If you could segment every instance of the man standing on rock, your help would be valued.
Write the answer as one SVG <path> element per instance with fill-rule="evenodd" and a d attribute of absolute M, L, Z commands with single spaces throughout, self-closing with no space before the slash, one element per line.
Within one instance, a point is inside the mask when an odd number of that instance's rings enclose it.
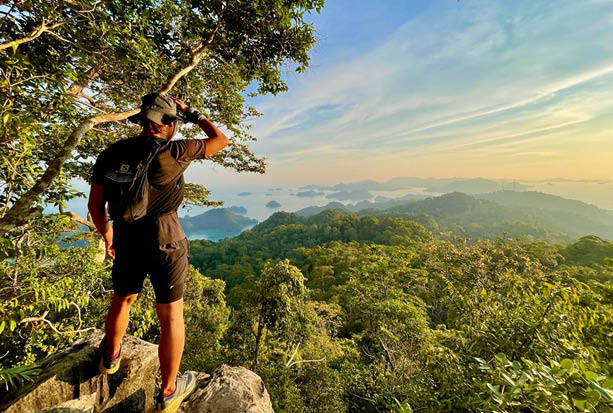
<path fill-rule="evenodd" d="M 114 260 L 112 272 L 114 294 L 105 324 L 106 335 L 100 346 L 101 357 L 100 370 L 102 374 L 113 374 L 119 369 L 122 339 L 128 326 L 130 307 L 141 291 L 145 277 L 149 275 L 156 295 L 156 309 L 161 328 L 160 344 L 158 348 L 163 385 L 156 401 L 156 412 L 174 412 L 195 387 L 195 376 L 191 371 L 177 377 L 185 340 L 185 330 L 183 318 L 183 298 L 184 280 L 188 269 L 189 245 L 178 219 L 177 210 L 183 200 L 184 182 L 183 173 L 193 160 L 206 158 L 224 148 L 230 141 L 221 131 L 200 113 L 183 102 L 167 95 L 154 93 L 143 97 L 140 113 L 131 117 L 131 121 L 141 124 L 143 129 L 139 136 L 119 141 L 111 145 L 100 154 L 94 166 L 88 207 L 95 225 L 105 240 L 107 253 Z M 207 135 L 208 139 L 193 139 L 171 140 L 177 132 L 179 121 L 196 123 Z"/>

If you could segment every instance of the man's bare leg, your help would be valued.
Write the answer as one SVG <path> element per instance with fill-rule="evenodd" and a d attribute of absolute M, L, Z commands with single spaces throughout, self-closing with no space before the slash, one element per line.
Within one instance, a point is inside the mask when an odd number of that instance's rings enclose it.
<path fill-rule="evenodd" d="M 161 390 L 163 394 L 167 394 L 172 393 L 175 389 L 175 380 L 178 373 L 185 342 L 185 329 L 183 317 L 183 299 L 167 304 L 156 304 L 156 309 L 161 328 L 161 336 L 158 350 L 162 379 L 162 385 Z"/>
<path fill-rule="evenodd" d="M 110 356 L 117 354 L 120 350 L 121 342 L 128 326 L 129 320 L 130 308 L 132 304 L 136 299 L 139 294 L 134 294 L 124 297 L 114 295 L 112 301 L 106 320 L 105 327 L 107 355 Z"/>

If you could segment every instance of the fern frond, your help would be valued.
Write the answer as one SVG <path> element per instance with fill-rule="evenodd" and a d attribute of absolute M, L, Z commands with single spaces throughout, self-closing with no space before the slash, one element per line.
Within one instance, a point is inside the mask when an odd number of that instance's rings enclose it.
<path fill-rule="evenodd" d="M 30 366 L 17 366 L 5 369 L 0 369 L 0 384 L 4 383 L 6 387 L 6 390 L 20 386 L 26 382 L 31 382 L 39 373 L 40 375 L 41 369 L 36 365 L 32 365 Z"/>

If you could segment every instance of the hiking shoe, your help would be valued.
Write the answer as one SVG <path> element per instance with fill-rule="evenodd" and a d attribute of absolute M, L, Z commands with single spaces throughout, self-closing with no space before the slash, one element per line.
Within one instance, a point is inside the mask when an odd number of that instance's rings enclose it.
<path fill-rule="evenodd" d="M 196 386 L 196 376 L 194 371 L 187 371 L 181 376 L 177 377 L 176 382 L 176 390 L 170 395 L 165 397 L 161 391 L 157 397 L 155 413 L 173 413 L 177 411 L 181 402 L 193 392 Z"/>
<path fill-rule="evenodd" d="M 99 347 L 100 359 L 99 366 L 99 370 L 101 374 L 114 374 L 119 369 L 121 358 L 121 344 L 120 347 L 119 356 L 114 359 L 107 355 L 106 344 L 106 337 L 104 337 L 101 342 Z"/>

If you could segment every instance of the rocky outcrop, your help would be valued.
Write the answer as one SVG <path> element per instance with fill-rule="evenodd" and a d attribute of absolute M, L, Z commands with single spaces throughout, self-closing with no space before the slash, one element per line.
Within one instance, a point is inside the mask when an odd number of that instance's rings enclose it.
<path fill-rule="evenodd" d="M 109 376 L 99 375 L 97 349 L 103 336 L 103 332 L 97 331 L 87 338 L 77 342 L 71 347 L 40 362 L 43 373 L 35 381 L 5 395 L 0 401 L 0 411 L 8 413 L 38 412 L 43 413 L 137 413 L 149 413 L 153 410 L 159 364 L 156 345 L 128 336 L 124 340 L 122 347 L 122 358 L 119 372 Z M 199 373 L 197 389 L 183 405 L 183 412 L 229 413 L 273 413 L 269 396 L 261 379 L 254 373 L 241 367 L 232 367 L 223 365 L 211 376 Z"/>
<path fill-rule="evenodd" d="M 261 378 L 250 370 L 242 367 L 232 367 L 224 365 L 217 370 L 204 388 L 197 389 L 183 406 L 181 412 L 224 413 L 272 413 L 273 409 L 269 395 Z"/>
<path fill-rule="evenodd" d="M 129 336 L 125 338 L 122 351 L 122 360 L 120 370 L 112 376 L 103 376 L 99 374 L 98 365 L 97 348 L 103 336 L 102 331 L 97 331 L 86 339 L 78 341 L 71 347 L 44 360 L 41 364 L 43 373 L 33 382 L 5 396 L 0 402 L 0 410 L 8 413 L 48 411 L 66 412 L 71 407 L 62 405 L 72 400 L 76 408 L 86 411 L 114 412 L 135 411 L 143 412 L 152 405 L 151 401 L 155 390 L 155 383 L 153 379 L 158 371 L 157 346 Z"/>

